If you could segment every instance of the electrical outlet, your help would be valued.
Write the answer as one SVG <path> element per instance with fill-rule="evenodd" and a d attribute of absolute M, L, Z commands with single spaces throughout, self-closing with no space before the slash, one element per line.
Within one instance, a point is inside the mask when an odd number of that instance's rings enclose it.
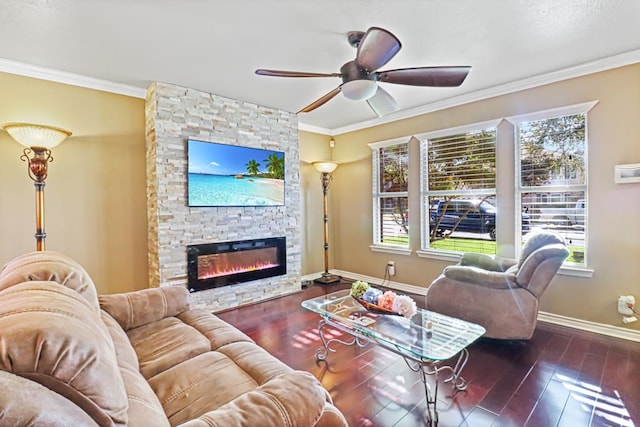
<path fill-rule="evenodd" d="M 634 313 L 633 309 L 635 305 L 635 297 L 631 295 L 624 296 L 618 296 L 618 312 L 625 316 L 632 316 Z"/>
<path fill-rule="evenodd" d="M 395 262 L 393 261 L 388 261 L 387 266 L 387 271 L 390 277 L 395 275 Z"/>

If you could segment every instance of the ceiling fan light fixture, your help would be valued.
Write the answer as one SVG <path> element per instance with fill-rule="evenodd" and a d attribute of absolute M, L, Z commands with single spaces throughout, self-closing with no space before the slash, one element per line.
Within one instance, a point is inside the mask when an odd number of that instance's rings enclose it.
<path fill-rule="evenodd" d="M 366 100 L 374 96 L 376 92 L 378 87 L 377 82 L 372 80 L 360 79 L 356 79 L 358 80 L 353 80 L 343 83 L 341 87 L 341 91 L 346 98 L 351 100 L 358 101 Z"/>

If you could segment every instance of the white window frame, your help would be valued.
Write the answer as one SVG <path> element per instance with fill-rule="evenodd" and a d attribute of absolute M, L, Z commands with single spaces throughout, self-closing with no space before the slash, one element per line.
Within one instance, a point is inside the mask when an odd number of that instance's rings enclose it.
<path fill-rule="evenodd" d="M 390 192 L 380 192 L 380 181 L 379 158 L 380 150 L 387 147 L 399 145 L 406 145 L 409 150 L 409 143 L 413 136 L 406 136 L 388 140 L 380 141 L 368 144 L 372 151 L 372 214 L 373 231 L 372 229 L 373 242 L 369 249 L 376 252 L 390 253 L 400 255 L 409 255 L 412 253 L 410 235 L 407 246 L 390 244 L 381 242 L 380 228 L 381 224 L 379 215 L 380 201 L 381 197 L 406 197 L 409 201 L 409 191 L 388 193 Z M 411 161 L 410 156 L 408 159 L 408 166 Z"/>
<path fill-rule="evenodd" d="M 589 181 L 588 166 L 589 138 L 588 132 L 589 112 L 599 101 L 588 102 L 533 112 L 504 118 L 514 125 L 514 138 L 516 146 L 515 153 L 515 174 L 514 179 L 516 212 L 522 212 L 522 193 L 531 192 L 531 188 L 521 186 L 521 154 L 518 127 L 519 123 L 549 119 L 580 114 L 585 114 L 585 180 L 583 184 L 575 185 L 562 185 L 544 186 L 545 189 L 553 191 L 584 191 L 587 209 L 584 217 L 585 227 L 584 243 L 586 255 L 584 262 L 580 264 L 565 262 L 561 268 L 560 272 L 565 274 L 583 277 L 591 277 L 593 270 L 588 267 L 589 252 L 588 248 L 589 234 L 589 215 L 588 210 L 589 202 L 588 179 Z M 521 245 L 516 244 L 516 256 L 520 253 Z M 516 241 L 521 241 L 522 237 L 519 229 Z M 515 222 L 519 223 L 522 219 L 518 214 Z"/>
<path fill-rule="evenodd" d="M 429 196 L 438 193 L 428 191 L 428 183 L 426 153 L 428 141 L 430 139 L 494 128 L 496 132 L 496 154 L 497 156 L 498 125 L 503 119 L 492 120 L 432 131 L 416 135 L 416 137 L 420 142 L 420 202 L 421 246 L 417 253 L 419 257 L 453 261 L 457 261 L 461 257 L 461 252 L 436 249 L 429 247 L 430 236 L 429 221 L 429 209 L 426 207 Z M 496 194 L 497 188 L 491 190 L 459 190 L 454 192 L 461 195 L 468 194 Z M 497 178 L 499 173 L 496 168 L 496 188 L 497 186 Z"/>

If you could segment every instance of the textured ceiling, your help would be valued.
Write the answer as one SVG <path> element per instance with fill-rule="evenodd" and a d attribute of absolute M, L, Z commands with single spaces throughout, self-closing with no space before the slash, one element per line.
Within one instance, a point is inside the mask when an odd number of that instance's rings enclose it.
<path fill-rule="evenodd" d="M 317 78 L 299 79 L 256 76 L 255 68 L 267 68 L 316 72 L 337 72 L 341 65 L 355 57 L 355 50 L 346 41 L 346 32 L 378 26 L 388 29 L 401 40 L 403 47 L 384 69 L 437 65 L 471 65 L 473 70 L 460 88 L 426 88 L 384 84 L 384 88 L 394 97 L 404 111 L 465 96 L 618 55 L 640 50 L 640 0 L 482 0 L 221 0 L 2 0 L 0 10 L 0 58 L 144 89 L 151 81 L 158 80 L 279 109 L 296 112 L 340 84 L 339 78 Z M 376 117 L 365 102 L 350 101 L 339 95 L 319 109 L 299 116 L 301 125 L 330 131 L 375 121 Z"/>

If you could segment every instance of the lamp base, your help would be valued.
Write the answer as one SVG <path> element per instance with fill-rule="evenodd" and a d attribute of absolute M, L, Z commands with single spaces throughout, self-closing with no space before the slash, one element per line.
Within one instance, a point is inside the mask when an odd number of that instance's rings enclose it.
<path fill-rule="evenodd" d="M 323 284 L 329 284 L 336 283 L 341 281 L 341 276 L 335 275 L 325 272 L 319 278 L 315 279 L 314 278 L 314 283 Z"/>

